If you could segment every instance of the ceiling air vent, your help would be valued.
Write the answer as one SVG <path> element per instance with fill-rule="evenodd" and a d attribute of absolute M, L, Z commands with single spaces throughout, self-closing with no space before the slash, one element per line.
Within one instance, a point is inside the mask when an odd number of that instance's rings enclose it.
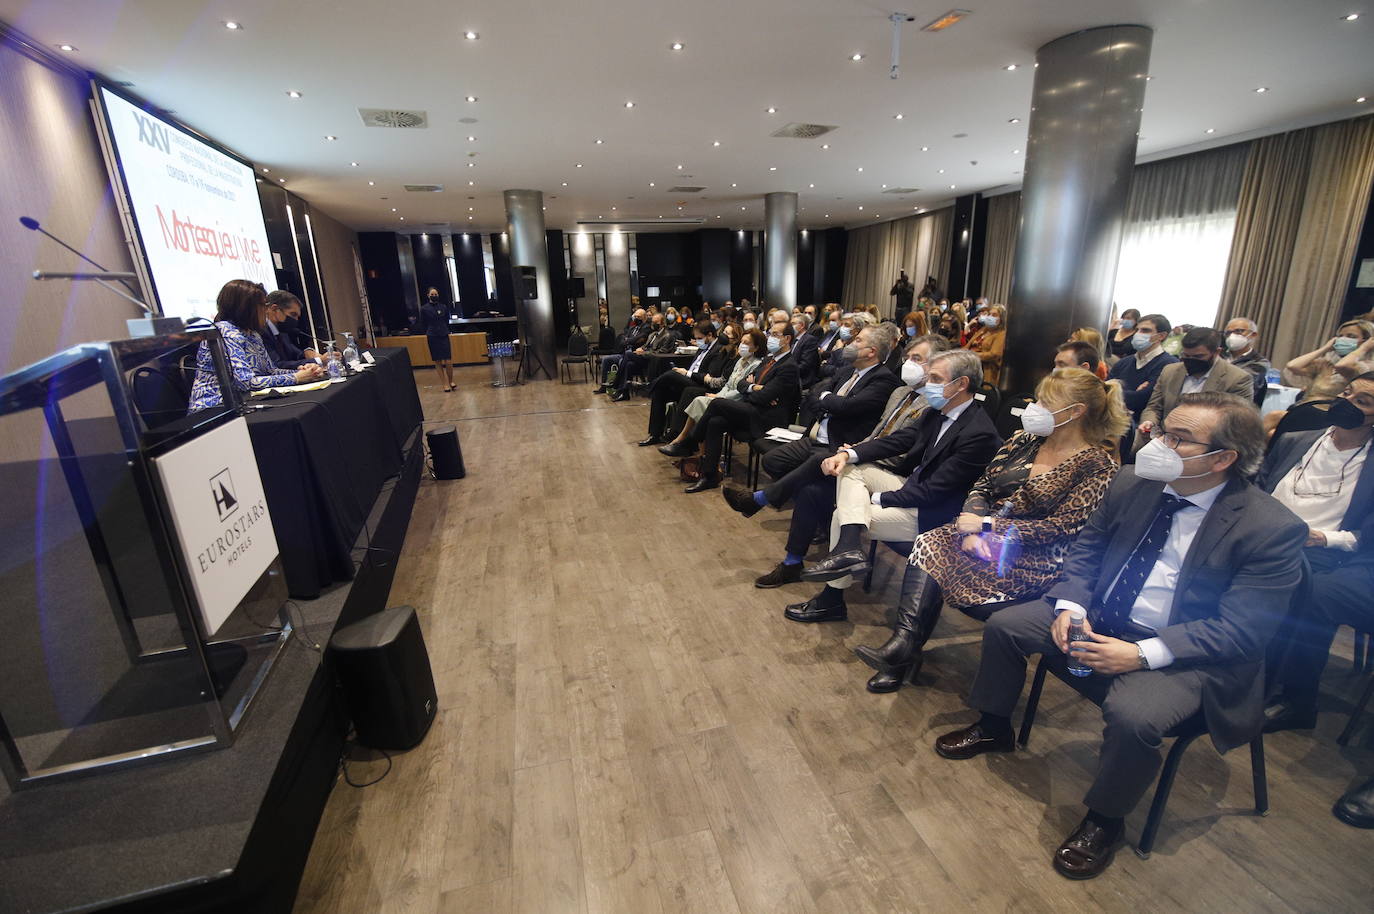
<path fill-rule="evenodd" d="M 700 193 L 706 189 L 704 186 L 675 186 L 665 191 L 668 193 L 674 193 L 693 194 Z"/>
<path fill-rule="evenodd" d="M 359 108 L 358 112 L 365 126 L 371 127 L 394 128 L 428 128 L 428 123 L 427 113 L 423 111 L 411 111 L 395 109 L 381 109 Z"/>
<path fill-rule="evenodd" d="M 819 137 L 838 128 L 834 126 L 800 123 L 789 123 L 770 135 L 774 137 L 808 139 Z"/>
<path fill-rule="evenodd" d="M 883 193 L 888 194 L 909 194 L 919 192 L 920 188 L 910 187 L 898 187 L 894 188 L 889 188 L 881 192 Z"/>
<path fill-rule="evenodd" d="M 440 192 L 444 190 L 443 184 L 404 184 L 404 189 L 409 192 Z"/>

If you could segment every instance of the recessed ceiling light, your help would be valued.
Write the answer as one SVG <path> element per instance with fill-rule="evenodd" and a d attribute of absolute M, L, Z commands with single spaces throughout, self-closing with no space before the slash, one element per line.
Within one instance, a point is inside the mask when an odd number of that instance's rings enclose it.
<path fill-rule="evenodd" d="M 940 174 L 944 174 L 945 172 L 945 170 L 943 169 L 939 169 L 938 172 Z"/>
<path fill-rule="evenodd" d="M 775 114 L 777 111 L 776 107 L 770 106 L 766 109 L 766 113 L 770 114 Z"/>
<path fill-rule="evenodd" d="M 677 170 L 681 170 L 685 167 L 681 164 L 679 164 L 675 166 Z"/>
<path fill-rule="evenodd" d="M 827 144 L 822 144 L 821 147 L 822 150 L 827 150 L 831 147 L 830 146 L 827 142 Z"/>
<path fill-rule="evenodd" d="M 353 161 L 349 163 L 351 167 L 359 167 L 359 163 L 355 161 Z"/>
<path fill-rule="evenodd" d="M 875 214 L 875 218 L 881 218 L 881 214 Z"/>
<path fill-rule="evenodd" d="M 467 167 L 471 168 L 475 167 L 475 163 L 473 162 L 467 162 Z"/>
<path fill-rule="evenodd" d="M 468 40 L 478 40 L 480 37 L 479 33 L 470 30 L 464 32 L 464 38 Z"/>
<path fill-rule="evenodd" d="M 401 220 L 399 221 L 404 221 L 405 219 L 406 218 L 402 216 L 398 218 Z"/>
<path fill-rule="evenodd" d="M 468 186 L 473 186 L 475 185 L 475 181 L 471 180 L 468 181 Z"/>
<path fill-rule="evenodd" d="M 1017 155 L 1015 154 L 1020 154 L 1020 150 L 1015 148 L 1012 152 L 1012 154 Z"/>
<path fill-rule="evenodd" d="M 285 183 L 285 179 L 284 177 L 278 179 L 279 183 Z"/>
<path fill-rule="evenodd" d="M 1021 119 L 1018 117 L 1013 117 L 1008 120 L 1008 123 L 1013 124 L 1019 124 Z"/>
<path fill-rule="evenodd" d="M 392 208 L 391 211 L 393 212 L 397 212 L 397 210 L 396 208 Z"/>
<path fill-rule="evenodd" d="M 649 182 L 648 187 L 652 188 L 656 186 L 655 182 Z"/>
<path fill-rule="evenodd" d="M 568 185 L 568 183 L 566 182 L 562 182 L 561 185 L 563 187 L 567 187 Z"/>
<path fill-rule="evenodd" d="M 777 168 L 776 166 L 770 166 L 769 169 L 770 172 L 774 172 L 778 169 Z"/>
<path fill-rule="evenodd" d="M 950 185 L 950 189 L 952 190 L 956 189 L 956 185 L 952 185 L 954 184 Z"/>
<path fill-rule="evenodd" d="M 78 50 L 75 46 L 68 44 L 61 44 L 57 46 L 61 50 L 65 52 L 73 52 Z"/>
<path fill-rule="evenodd" d="M 731 186 L 733 188 L 737 188 L 737 183 L 732 183 Z"/>
<path fill-rule="evenodd" d="M 478 101 L 478 97 L 471 95 L 465 96 L 465 101 L 470 103 L 474 103 Z"/>
<path fill-rule="evenodd" d="M 610 207 L 611 211 L 616 211 L 617 208 L 615 206 L 611 206 L 613 207 Z"/>
<path fill-rule="evenodd" d="M 824 214 L 824 218 L 830 218 L 830 214 Z"/>
<path fill-rule="evenodd" d="M 229 30 L 240 30 L 242 27 L 239 22 L 230 20 L 223 23 L 225 28 Z"/>
<path fill-rule="evenodd" d="M 850 60 L 856 62 L 860 61 L 864 58 L 864 54 L 856 52 L 850 56 Z"/>
<path fill-rule="evenodd" d="M 1269 87 L 1261 86 L 1254 89 L 1255 93 L 1260 94 L 1266 93 L 1269 91 Z"/>
<path fill-rule="evenodd" d="M 1018 65 L 1014 63 L 1006 65 L 1002 68 L 1007 71 L 1015 71 L 1018 67 Z"/>
<path fill-rule="evenodd" d="M 475 208 L 473 207 L 469 207 L 469 212 L 474 212 L 475 210 Z"/>
<path fill-rule="evenodd" d="M 865 169 L 861 166 L 860 166 L 857 168 L 857 172 L 863 172 L 864 170 Z"/>
<path fill-rule="evenodd" d="M 582 168 L 584 164 L 580 163 L 575 163 L 575 167 L 578 168 Z"/>
<path fill-rule="evenodd" d="M 881 187 L 882 189 L 886 189 L 887 187 L 887 185 L 886 184 L 882 184 Z"/>
<path fill-rule="evenodd" d="M 1356 104 L 1362 104 L 1367 101 L 1367 97 L 1361 96 L 1355 99 Z"/>
<path fill-rule="evenodd" d="M 898 113 L 893 116 L 895 120 L 900 120 L 904 119 L 904 115 L 902 113 Z"/>
<path fill-rule="evenodd" d="M 264 166 L 263 168 L 262 166 L 262 171 L 265 173 L 270 173 L 270 169 L 269 168 Z"/>
<path fill-rule="evenodd" d="M 368 182 L 369 186 L 375 186 L 375 182 L 374 181 L 370 181 Z"/>
<path fill-rule="evenodd" d="M 624 107 L 628 109 L 635 107 L 635 103 L 631 99 L 624 102 Z"/>
<path fill-rule="evenodd" d="M 679 51 L 683 50 L 684 46 L 681 42 L 675 42 L 670 45 L 670 49 L 674 51 Z"/>
<path fill-rule="evenodd" d="M 1153 77 L 1152 75 L 1146 75 L 1145 78 L 1146 81 L 1152 81 Z"/>
<path fill-rule="evenodd" d="M 600 138 L 595 139 L 595 145 L 600 145 L 604 144 L 604 140 Z"/>
<path fill-rule="evenodd" d="M 1342 17 L 1342 21 L 1354 21 L 1358 19 L 1360 14 L 1357 12 L 1352 12 Z"/>
<path fill-rule="evenodd" d="M 721 146 L 721 142 L 717 140 L 712 143 L 713 147 L 717 147 Z"/>
<path fill-rule="evenodd" d="M 476 137 L 471 135 L 470 135 L 466 138 L 468 142 L 474 142 L 476 141 Z"/>
<path fill-rule="evenodd" d="M 720 215 L 716 215 L 715 217 L 716 219 L 720 219 L 721 217 Z"/>
<path fill-rule="evenodd" d="M 921 149 L 922 152 L 926 152 L 930 150 L 928 146 L 922 146 Z"/>
<path fill-rule="evenodd" d="M 857 209 L 861 211 L 865 208 L 861 205 L 859 205 Z"/>
<path fill-rule="evenodd" d="M 302 93 L 297 90 L 288 90 L 286 93 L 289 98 L 295 99 L 299 99 L 302 97 Z"/>
<path fill-rule="evenodd" d="M 1207 128 L 1204 132 L 1209 135 L 1214 133 L 1215 132 L 1215 128 Z"/>
<path fill-rule="evenodd" d="M 740 206 L 740 210 L 743 211 L 747 208 L 744 206 Z"/>
<path fill-rule="evenodd" d="M 469 216 L 468 219 L 469 221 L 473 221 L 474 217 L 473 216 Z"/>
<path fill-rule="evenodd" d="M 325 138 L 328 141 L 335 141 L 338 139 L 337 136 L 331 135 L 326 135 Z"/>
<path fill-rule="evenodd" d="M 810 189 L 814 189 L 816 184 L 812 183 L 808 185 Z"/>

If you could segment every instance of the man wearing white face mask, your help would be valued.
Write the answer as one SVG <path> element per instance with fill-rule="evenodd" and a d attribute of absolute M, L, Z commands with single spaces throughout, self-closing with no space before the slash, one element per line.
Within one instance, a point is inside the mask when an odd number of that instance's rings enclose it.
<path fill-rule="evenodd" d="M 1160 768 L 1164 735 L 1201 710 L 1214 745 L 1222 752 L 1249 743 L 1263 727 L 1264 654 L 1300 583 L 1307 526 L 1276 500 L 1245 480 L 1262 460 L 1266 438 L 1257 413 L 1248 400 L 1219 392 L 1186 394 L 1138 456 L 1135 470 L 1123 469 L 1069 551 L 1060 580 L 1042 599 L 995 612 L 984 630 L 981 662 L 967 702 L 983 716 L 973 725 L 937 738 L 935 752 L 948 759 L 968 759 L 988 751 L 1014 750 L 1010 717 L 1024 683 L 1027 655 L 1066 653 L 1071 610 L 1087 610 L 1086 641 L 1072 642 L 1075 656 L 1092 670 L 1074 686 L 1101 706 L 1105 724 L 1097 775 L 1085 798 L 1088 814 L 1054 853 L 1053 868 L 1070 879 L 1093 878 L 1108 866 L 1123 837 L 1123 822 L 1152 784 Z"/>
<path fill-rule="evenodd" d="M 1131 413 L 1134 422 L 1138 423 L 1142 413 L 1147 405 L 1160 374 L 1166 366 L 1175 363 L 1179 359 L 1163 351 L 1162 344 L 1172 329 L 1172 324 L 1163 315 L 1150 314 L 1139 318 L 1131 342 L 1136 355 L 1122 358 L 1112 367 L 1108 378 L 1117 380 L 1121 383 L 1124 402 Z"/>
<path fill-rule="evenodd" d="M 1255 401 L 1257 405 L 1261 404 L 1267 387 L 1266 376 L 1271 367 L 1270 361 L 1261 355 L 1256 348 L 1259 334 L 1259 327 L 1253 320 L 1243 317 L 1236 317 L 1227 322 L 1224 329 L 1227 360 L 1233 365 L 1244 368 L 1252 374 L 1254 379 Z"/>

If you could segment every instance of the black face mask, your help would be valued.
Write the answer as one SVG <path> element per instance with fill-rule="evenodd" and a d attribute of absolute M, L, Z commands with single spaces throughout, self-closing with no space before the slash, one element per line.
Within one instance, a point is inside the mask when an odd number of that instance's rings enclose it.
<path fill-rule="evenodd" d="M 1345 429 L 1354 429 L 1363 425 L 1368 421 L 1368 417 L 1348 399 L 1342 397 L 1336 399 L 1327 410 L 1327 417 L 1333 425 Z"/>
<path fill-rule="evenodd" d="M 1194 376 L 1205 374 L 1213 365 L 1212 359 L 1203 359 L 1184 357 L 1182 360 L 1188 374 Z"/>
<path fill-rule="evenodd" d="M 294 330 L 298 325 L 298 319 L 291 316 L 285 316 L 278 326 L 287 330 Z"/>

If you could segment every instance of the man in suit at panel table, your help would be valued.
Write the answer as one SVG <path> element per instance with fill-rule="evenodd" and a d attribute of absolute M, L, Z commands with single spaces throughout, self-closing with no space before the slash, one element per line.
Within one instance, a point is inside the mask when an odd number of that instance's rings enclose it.
<path fill-rule="evenodd" d="M 795 335 L 793 349 L 793 357 L 797 360 L 800 384 L 803 389 L 808 389 L 815 383 L 818 377 L 820 358 L 818 347 L 819 339 L 808 332 L 811 319 L 805 312 L 798 310 L 791 317 Z"/>
<path fill-rule="evenodd" d="M 1105 870 L 1122 838 L 1124 819 L 1145 795 L 1161 767 L 1163 737 L 1171 728 L 1202 711 L 1214 746 L 1221 752 L 1249 743 L 1264 725 L 1264 655 L 1301 582 L 1307 525 L 1272 497 L 1245 480 L 1260 464 L 1266 443 L 1263 428 L 1251 398 L 1215 392 L 1185 394 L 1138 455 L 1134 469 L 1124 468 L 1069 550 L 1060 582 L 1043 598 L 995 612 L 984 629 L 980 666 L 967 703 L 982 714 L 977 723 L 937 738 L 935 752 L 948 759 L 968 759 L 988 751 L 1011 752 L 1015 746 L 1010 717 L 1024 683 L 1027 655 L 1065 653 L 1071 616 L 1085 610 L 1087 641 L 1074 642 L 1074 655 L 1093 671 L 1074 686 L 1100 704 L 1105 725 L 1097 775 L 1085 798 L 1087 815 L 1053 854 L 1053 868 L 1070 879 L 1090 879 Z"/>
<path fill-rule="evenodd" d="M 270 358 L 277 367 L 292 370 L 319 359 L 319 354 L 309 347 L 309 337 L 304 348 L 298 344 L 294 333 L 301 309 L 300 301 L 294 294 L 284 290 L 277 290 L 267 295 L 267 321 L 262 337 Z"/>
<path fill-rule="evenodd" d="M 1181 361 L 1164 367 L 1140 417 L 1135 445 L 1137 451 L 1148 441 L 1152 428 L 1178 404 L 1182 395 L 1206 391 L 1233 394 L 1253 402 L 1254 386 L 1252 373 L 1243 368 L 1232 364 L 1220 356 L 1223 341 L 1220 333 L 1212 328 L 1202 327 L 1189 330 L 1181 340 Z"/>
<path fill-rule="evenodd" d="M 664 432 L 667 419 L 667 409 L 690 391 L 695 391 L 694 396 L 705 394 L 708 389 L 705 382 L 706 376 L 719 377 L 725 374 L 732 357 L 720 339 L 714 324 L 709 319 L 695 322 L 691 331 L 699 353 L 687 367 L 677 366 L 659 376 L 650 384 L 650 402 L 647 437 L 637 443 L 642 447 L 665 443 Z"/>
<path fill-rule="evenodd" d="M 702 446 L 701 475 L 697 481 L 684 490 L 690 494 L 718 487 L 721 481 L 719 466 L 723 436 L 728 432 L 735 440 L 750 441 L 761 436 L 770 428 L 789 425 L 795 415 L 800 393 L 798 369 L 789 352 L 795 333 L 790 322 L 783 320 L 773 324 L 767 335 L 767 356 L 755 371 L 737 384 L 741 396 L 737 399 L 713 398 L 688 438 L 679 447 L 671 444 L 658 449 L 669 457 L 687 457 Z"/>
<path fill-rule="evenodd" d="M 991 419 L 972 396 L 982 383 L 982 363 L 976 354 L 959 348 L 932 357 L 921 393 L 931 406 L 912 425 L 884 437 L 844 447 L 822 464 L 823 473 L 837 478 L 834 487 L 815 482 L 797 494 L 786 562 L 801 558 L 796 550 L 820 524 L 830 521 L 830 549 L 828 556 L 802 573 L 802 580 L 828 582 L 817 595 L 805 602 L 786 606 L 784 616 L 796 622 L 821 622 L 847 619 L 844 591 L 852 584 L 852 576 L 865 572 L 869 566 L 860 541 L 865 530 L 873 540 L 910 543 L 921 533 L 954 520 L 968 492 L 1002 444 Z"/>

